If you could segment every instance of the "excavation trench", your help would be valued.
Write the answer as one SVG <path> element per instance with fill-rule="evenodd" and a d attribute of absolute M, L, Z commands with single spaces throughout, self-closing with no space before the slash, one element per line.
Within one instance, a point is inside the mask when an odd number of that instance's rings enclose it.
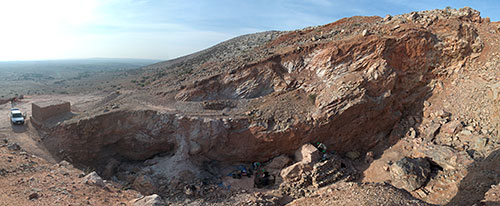
<path fill-rule="evenodd" d="M 473 31 L 461 31 L 470 41 L 465 45 L 442 38 L 426 30 L 400 32 L 399 37 L 379 38 L 375 36 L 349 41 L 334 42 L 286 54 L 265 60 L 262 64 L 253 64 L 238 71 L 200 81 L 178 92 L 177 101 L 205 101 L 235 99 L 247 99 L 258 102 L 249 115 L 231 116 L 210 116 L 190 115 L 179 112 L 161 112 L 149 110 L 118 110 L 83 119 L 76 118 L 52 128 L 43 143 L 54 155 L 77 164 L 94 168 L 106 177 L 116 176 L 127 182 L 157 182 L 161 185 L 175 181 L 188 181 L 216 174 L 206 169 L 207 162 L 218 162 L 223 165 L 239 162 L 267 161 L 276 156 L 283 154 L 291 155 L 301 145 L 315 141 L 324 142 L 330 150 L 334 150 L 340 154 L 351 151 L 365 152 L 377 146 L 387 147 L 396 142 L 409 129 L 397 124 L 408 116 L 421 116 L 423 103 L 432 93 L 432 81 L 456 62 L 466 62 L 473 51 L 480 52 L 480 42 Z M 288 97 L 303 99 L 294 104 Z M 300 111 L 290 112 L 289 108 L 300 108 Z M 304 99 L 309 98 L 314 100 L 306 105 Z M 291 112 L 290 117 L 277 118 Z M 151 189 L 142 189 L 146 193 L 152 193 Z M 476 43 L 479 48 L 470 49 Z M 272 105 L 271 110 L 265 106 Z"/>

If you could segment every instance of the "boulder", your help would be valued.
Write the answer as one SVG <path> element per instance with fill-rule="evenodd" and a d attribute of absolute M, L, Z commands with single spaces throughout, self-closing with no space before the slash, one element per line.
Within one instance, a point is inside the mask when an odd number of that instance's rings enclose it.
<path fill-rule="evenodd" d="M 305 164 L 312 164 L 320 160 L 321 156 L 321 154 L 319 150 L 311 144 L 305 144 L 295 152 L 295 160 L 298 162 L 302 162 Z"/>
<path fill-rule="evenodd" d="M 447 146 L 439 145 L 429 145 L 422 148 L 415 152 L 420 155 L 417 156 L 426 157 L 434 162 L 444 169 L 447 170 L 451 170 L 468 166 L 469 164 L 473 163 L 472 158 L 464 151 L 458 151 L 453 148 Z"/>
<path fill-rule="evenodd" d="M 87 175 L 83 178 L 83 183 L 86 184 L 94 186 L 105 187 L 105 184 L 103 179 L 95 172 L 95 171 Z"/>
<path fill-rule="evenodd" d="M 390 168 L 390 172 L 392 183 L 395 186 L 399 188 L 405 189 L 409 191 L 413 191 L 423 186 L 426 181 L 428 176 L 430 173 L 430 165 L 428 161 L 424 158 L 414 158 L 404 157 L 393 164 Z"/>
<path fill-rule="evenodd" d="M 40 195 L 38 193 L 34 192 L 32 193 L 28 196 L 29 201 L 30 200 L 34 200 L 38 199 Z"/>
<path fill-rule="evenodd" d="M 390 15 L 386 15 L 384 19 L 384 21 L 390 21 L 392 18 L 392 16 Z"/>
<path fill-rule="evenodd" d="M 365 30 L 362 31 L 362 36 L 366 36 L 370 35 L 370 32 L 369 31 L 365 29 Z"/>
<path fill-rule="evenodd" d="M 294 164 L 288 167 L 287 167 L 281 171 L 280 176 L 286 181 L 296 181 L 300 179 L 305 172 L 309 172 L 312 171 L 312 166 L 309 164 L 305 164 L 302 162 L 298 162 Z"/>
<path fill-rule="evenodd" d="M 134 201 L 133 206 L 166 206 L 165 202 L 162 199 L 159 195 L 155 194 L 147 196 L 137 199 Z"/>
<path fill-rule="evenodd" d="M 434 138 L 439 132 L 439 130 L 441 126 L 441 124 L 437 123 L 432 123 L 426 127 L 425 130 L 425 134 L 427 139 L 430 140 Z"/>
<path fill-rule="evenodd" d="M 288 156 L 284 155 L 280 155 L 280 156 L 273 158 L 270 163 L 266 165 L 267 169 L 281 170 L 282 169 L 292 161 Z"/>
<path fill-rule="evenodd" d="M 133 188 L 140 192 L 144 194 L 153 194 L 156 190 L 157 188 L 154 182 L 149 176 L 145 175 L 141 175 L 134 180 L 133 184 Z"/>
<path fill-rule="evenodd" d="M 374 153 L 371 151 L 370 151 L 366 153 L 365 157 L 364 161 L 365 159 L 365 163 L 369 164 L 374 161 Z"/>
<path fill-rule="evenodd" d="M 444 124 L 441 128 L 441 132 L 442 132 L 449 135 L 453 135 L 462 129 L 462 123 L 458 120 L 454 120 Z"/>

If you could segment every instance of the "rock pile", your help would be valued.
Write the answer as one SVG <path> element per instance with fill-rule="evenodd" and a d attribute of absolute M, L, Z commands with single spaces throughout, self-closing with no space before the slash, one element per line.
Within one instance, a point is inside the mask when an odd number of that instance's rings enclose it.
<path fill-rule="evenodd" d="M 295 152 L 297 162 L 283 169 L 280 174 L 283 180 L 282 184 L 281 184 L 279 189 L 290 195 L 296 197 L 301 197 L 306 195 L 315 189 L 323 187 L 332 184 L 341 180 L 348 181 L 352 180 L 355 170 L 347 161 L 343 160 L 337 155 L 328 155 L 323 159 L 321 158 L 321 154 L 317 148 L 310 144 L 305 144 Z"/>

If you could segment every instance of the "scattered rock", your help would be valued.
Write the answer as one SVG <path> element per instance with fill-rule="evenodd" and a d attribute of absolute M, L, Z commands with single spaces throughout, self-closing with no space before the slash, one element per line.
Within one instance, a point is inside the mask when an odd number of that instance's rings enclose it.
<path fill-rule="evenodd" d="M 31 193 L 28 197 L 29 200 L 35 200 L 39 198 L 39 194 L 35 192 Z"/>
<path fill-rule="evenodd" d="M 197 190 L 195 186 L 193 185 L 185 185 L 184 190 L 183 189 L 185 195 L 191 196 L 195 195 L 195 194 Z"/>
<path fill-rule="evenodd" d="M 366 36 L 370 35 L 370 32 L 366 29 L 362 31 L 362 36 Z"/>
<path fill-rule="evenodd" d="M 423 105 L 424 103 L 424 107 L 430 107 L 431 105 L 432 104 L 428 101 L 424 101 Z"/>
<path fill-rule="evenodd" d="M 414 158 L 404 157 L 391 165 L 390 170 L 391 177 L 392 183 L 396 187 L 405 189 L 409 191 L 413 191 L 423 186 L 424 182 L 425 183 L 430 172 L 430 165 L 428 161 L 424 158 Z"/>
<path fill-rule="evenodd" d="M 487 206 L 498 206 L 498 203 L 500 203 L 500 183 L 499 183 L 495 185 L 491 185 L 489 190 L 488 190 L 484 196 L 484 200 L 482 202 Z"/>
<path fill-rule="evenodd" d="M 0 176 L 3 176 L 7 174 L 8 172 L 6 169 L 2 168 L 0 168 Z"/>
<path fill-rule="evenodd" d="M 82 181 L 85 185 L 86 184 L 94 186 L 105 187 L 105 184 L 102 178 L 94 171 L 87 175 L 86 175 Z"/>
<path fill-rule="evenodd" d="M 156 194 L 151 194 L 153 195 L 146 196 L 138 199 L 134 201 L 133 206 L 165 206 L 167 205 L 160 196 Z"/>
<path fill-rule="evenodd" d="M 7 148 L 12 151 L 18 151 L 22 148 L 18 145 L 20 144 L 15 143 L 8 145 L 8 146 Z"/>
<path fill-rule="evenodd" d="M 408 137 L 414 139 L 412 138 L 416 138 L 417 134 L 416 130 L 412 127 L 411 127 L 408 132 Z"/>
<path fill-rule="evenodd" d="M 365 163 L 369 164 L 370 163 L 374 161 L 374 153 L 371 151 L 370 151 L 366 153 L 365 158 Z"/>
<path fill-rule="evenodd" d="M 410 20 L 414 21 L 419 20 L 417 19 L 421 16 L 416 12 L 411 12 L 410 15 Z"/>

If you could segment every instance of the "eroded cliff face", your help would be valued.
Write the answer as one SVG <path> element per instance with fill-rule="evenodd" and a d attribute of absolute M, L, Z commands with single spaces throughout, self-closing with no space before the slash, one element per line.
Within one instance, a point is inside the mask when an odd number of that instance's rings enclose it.
<path fill-rule="evenodd" d="M 468 63 L 481 52 L 482 43 L 474 25 L 480 22 L 479 13 L 472 10 L 464 12 L 464 16 L 448 14 L 444 12 L 415 14 L 389 19 L 370 17 L 355 17 L 321 27 L 300 32 L 300 36 L 318 35 L 333 31 L 342 35 L 342 31 L 348 34 L 336 41 L 318 38 L 313 42 L 289 45 L 294 32 L 284 34 L 266 46 L 274 49 L 272 54 L 261 60 L 190 84 L 176 94 L 175 99 L 180 102 L 187 101 L 227 100 L 252 99 L 244 117 L 208 117 L 201 115 L 184 115 L 180 112 L 161 113 L 153 111 L 123 111 L 100 115 L 72 123 L 66 123 L 56 129 L 52 136 L 61 137 L 64 141 L 54 140 L 57 146 L 73 159 L 87 163 L 99 159 L 100 154 L 109 153 L 133 160 L 143 160 L 164 152 L 173 154 L 186 144 L 193 155 L 200 155 L 223 161 L 261 161 L 283 153 L 289 153 L 305 142 L 321 141 L 336 150 L 342 152 L 354 150 L 365 151 L 380 143 L 386 143 L 393 127 L 405 113 L 418 112 L 424 101 L 432 92 L 433 79 L 453 72 Z M 351 31 L 345 31 L 345 26 L 351 26 Z"/>
<path fill-rule="evenodd" d="M 345 37 L 335 41 L 313 37 L 317 40 L 308 44 L 288 45 L 274 50 L 274 54 L 261 61 L 193 83 L 177 93 L 176 101 L 194 101 L 240 99 L 252 99 L 255 107 L 249 119 L 253 122 L 248 129 L 252 131 L 250 137 L 260 139 L 259 145 L 265 145 L 269 142 L 276 142 L 275 148 L 285 153 L 295 149 L 296 145 L 311 141 L 323 141 L 338 151 L 359 150 L 366 150 L 386 140 L 394 125 L 405 114 L 418 112 L 422 107 L 423 102 L 432 92 L 432 82 L 439 77 L 449 75 L 479 55 L 482 48 L 482 43 L 474 26 L 480 18 L 478 13 L 471 12 L 464 16 L 455 16 L 444 13 L 416 14 L 406 18 L 396 18 L 389 20 L 368 17 L 364 18 L 356 17 L 337 23 L 301 32 L 302 36 L 323 34 L 339 30 L 346 24 L 357 24 L 361 25 Z M 270 44 L 274 48 L 294 40 L 290 34 L 285 34 Z M 245 154 L 251 157 L 269 150 L 266 148 L 256 148 L 253 152 L 242 148 Z M 299 98 L 309 98 L 312 103 L 302 102 L 297 105 L 297 99 L 293 99 L 293 95 Z M 294 114 L 286 115 L 287 107 L 300 108 Z M 272 106 L 263 102 L 272 101 Z"/>
<path fill-rule="evenodd" d="M 240 162 L 266 161 L 281 154 L 290 154 L 303 144 L 319 140 L 340 154 L 351 151 L 367 151 L 377 146 L 387 147 L 398 141 L 406 131 L 399 123 L 411 116 L 414 123 L 422 122 L 424 102 L 433 95 L 440 82 L 470 67 L 483 52 L 484 43 L 477 29 L 482 20 L 477 11 L 465 8 L 458 11 L 442 10 L 415 12 L 390 18 L 370 17 L 352 17 L 324 26 L 283 33 L 277 37 L 266 39 L 266 43 L 252 50 L 258 58 L 246 63 L 237 56 L 226 65 L 238 65 L 233 67 L 224 67 L 208 60 L 190 69 L 207 71 L 222 70 L 192 81 L 179 80 L 182 86 L 164 90 L 161 78 L 149 88 L 157 99 L 172 97 L 176 105 L 200 105 L 196 111 L 190 111 L 188 106 L 166 111 L 142 110 L 117 110 L 83 119 L 66 122 L 52 129 L 44 144 L 60 156 L 83 164 L 102 167 L 111 159 L 122 161 L 144 161 L 160 154 L 165 158 L 148 167 L 152 170 L 150 176 L 169 181 L 186 171 L 199 176 L 201 162 L 216 160 L 227 163 Z"/>

